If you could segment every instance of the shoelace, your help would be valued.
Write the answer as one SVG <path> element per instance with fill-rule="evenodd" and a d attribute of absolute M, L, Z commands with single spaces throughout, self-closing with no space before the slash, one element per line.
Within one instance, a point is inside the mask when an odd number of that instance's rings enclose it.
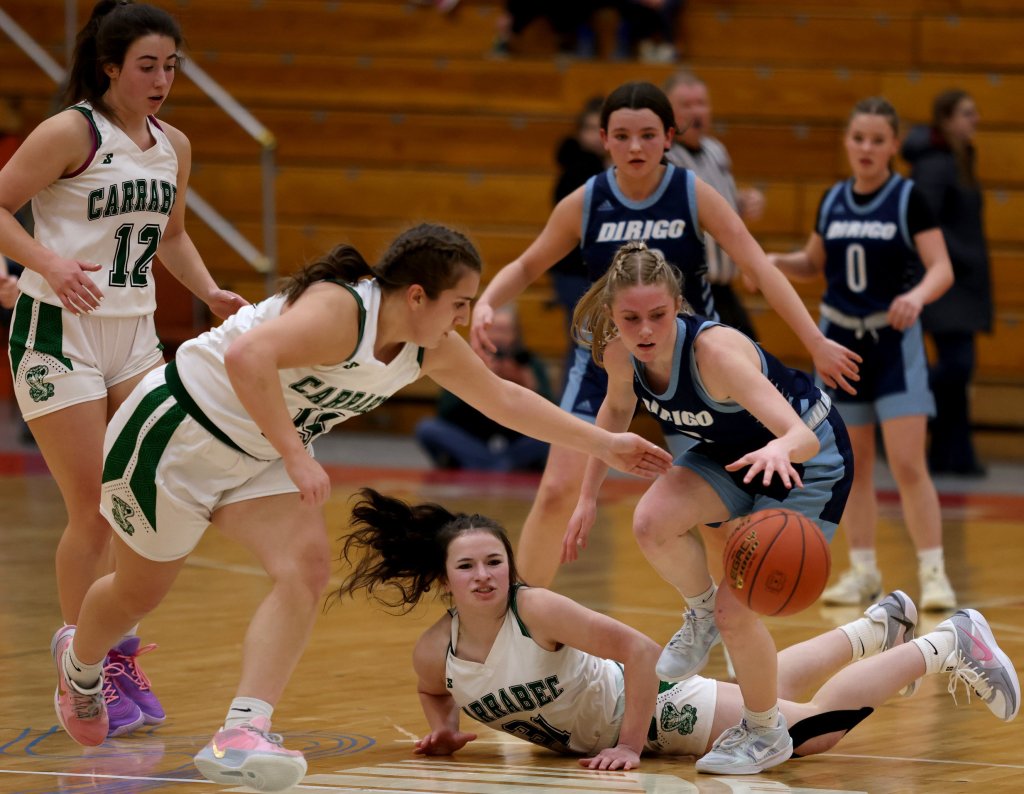
<path fill-rule="evenodd" d="M 104 682 L 102 692 L 105 702 L 108 706 L 116 700 L 120 698 L 120 694 L 116 689 L 113 680 L 113 676 L 123 676 L 127 674 L 125 666 L 118 662 L 111 662 L 104 666 Z"/>
<path fill-rule="evenodd" d="M 737 746 L 743 742 L 749 734 L 749 730 L 744 720 L 740 724 L 729 729 L 719 740 L 715 746 L 719 748 L 729 748 Z"/>
<path fill-rule="evenodd" d="M 965 658 L 962 651 L 958 650 L 956 663 L 951 673 L 947 690 L 954 700 L 955 705 L 959 705 L 957 698 L 958 681 L 962 681 L 965 685 L 968 705 L 971 703 L 971 694 L 972 690 L 986 702 L 992 691 L 992 687 L 983 674 L 974 669 Z"/>
<path fill-rule="evenodd" d="M 684 613 L 685 620 L 683 626 L 670 640 L 668 644 L 670 648 L 675 649 L 692 645 L 694 641 L 694 623 L 697 619 L 695 609 L 689 608 Z"/>
<path fill-rule="evenodd" d="M 72 684 L 66 690 L 69 695 L 71 704 L 76 718 L 86 720 L 93 719 L 97 717 L 101 714 L 102 708 L 101 704 L 102 692 L 87 694 L 80 693 Z"/>
<path fill-rule="evenodd" d="M 112 657 L 116 658 L 123 666 L 123 674 L 127 675 L 139 689 L 147 691 L 151 689 L 151 683 L 147 676 L 141 669 L 137 661 L 138 657 L 154 650 L 158 647 L 156 643 L 151 643 L 144 646 L 140 647 L 134 655 L 126 655 L 116 652 L 112 652 Z"/>
<path fill-rule="evenodd" d="M 283 745 L 283 739 L 282 735 L 262 730 L 258 728 L 250 723 L 246 723 L 240 726 L 242 728 L 258 735 L 270 743 L 280 747 Z"/>

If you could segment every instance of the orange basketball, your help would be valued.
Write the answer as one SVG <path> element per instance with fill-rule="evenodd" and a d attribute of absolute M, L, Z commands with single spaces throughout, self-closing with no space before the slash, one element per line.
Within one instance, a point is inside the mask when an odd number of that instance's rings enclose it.
<path fill-rule="evenodd" d="M 736 596 L 753 611 L 763 615 L 780 616 L 795 614 L 807 608 L 819 598 L 829 578 L 831 559 L 827 541 L 817 525 L 801 514 L 787 509 L 773 508 L 751 514 L 739 524 L 727 541 L 724 554 L 725 576 Z"/>

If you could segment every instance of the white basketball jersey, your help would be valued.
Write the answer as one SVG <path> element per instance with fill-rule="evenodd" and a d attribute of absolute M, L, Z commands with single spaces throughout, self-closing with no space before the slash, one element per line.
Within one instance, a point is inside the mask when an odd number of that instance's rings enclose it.
<path fill-rule="evenodd" d="M 591 754 L 616 745 L 624 710 L 624 682 L 621 668 L 616 662 L 594 656 L 568 646 L 552 651 L 545 650 L 534 641 L 515 613 L 514 600 L 484 664 L 457 658 L 458 614 L 453 614 L 450 644 L 446 662 L 447 686 L 455 702 L 468 716 L 493 728 L 561 753 Z"/>
<path fill-rule="evenodd" d="M 373 410 L 401 388 L 419 378 L 423 349 L 408 342 L 390 363 L 384 364 L 375 358 L 374 351 L 382 293 L 375 279 L 365 279 L 354 285 L 338 283 L 338 289 L 349 289 L 360 304 L 359 338 L 355 352 L 344 362 L 330 366 L 279 370 L 278 375 L 288 410 L 305 445 L 347 418 Z M 245 452 L 259 459 L 272 460 L 280 457 L 241 404 L 230 382 L 224 366 L 224 356 L 231 343 L 245 332 L 280 315 L 285 305 L 285 296 L 278 294 L 255 305 L 245 306 L 219 326 L 182 345 L 177 352 L 175 363 L 183 386 L 207 419 Z"/>
<path fill-rule="evenodd" d="M 48 185 L 31 200 L 37 241 L 65 258 L 102 265 L 102 270 L 86 273 L 102 291 L 105 299 L 92 316 L 126 317 L 153 314 L 156 305 L 155 288 L 150 268 L 176 198 L 178 162 L 173 146 L 152 117 L 148 124 L 156 143 L 144 152 L 120 129 L 84 101 L 65 112 L 80 112 L 91 122 L 95 150 L 83 168 Z M 41 275 L 26 268 L 18 284 L 23 293 L 46 303 L 61 306 L 61 302 Z"/>

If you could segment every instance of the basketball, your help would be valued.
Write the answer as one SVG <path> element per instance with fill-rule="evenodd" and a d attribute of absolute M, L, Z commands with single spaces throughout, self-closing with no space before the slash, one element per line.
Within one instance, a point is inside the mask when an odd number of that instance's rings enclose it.
<path fill-rule="evenodd" d="M 751 514 L 739 524 L 727 541 L 724 554 L 724 567 L 726 579 L 739 600 L 753 611 L 766 616 L 782 616 L 795 614 L 807 608 L 819 598 L 829 578 L 831 559 L 827 540 L 817 525 L 801 514 L 785 509 L 773 508 Z"/>

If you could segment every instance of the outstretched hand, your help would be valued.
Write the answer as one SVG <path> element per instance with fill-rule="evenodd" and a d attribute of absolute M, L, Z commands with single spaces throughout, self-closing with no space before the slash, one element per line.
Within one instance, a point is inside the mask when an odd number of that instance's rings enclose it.
<path fill-rule="evenodd" d="M 633 433 L 614 433 L 607 452 L 600 457 L 607 464 L 622 471 L 649 479 L 653 479 L 669 470 L 673 459 L 669 452 Z"/>
<path fill-rule="evenodd" d="M 630 770 L 638 767 L 640 763 L 640 756 L 636 751 L 625 745 L 604 749 L 592 757 L 580 759 L 579 764 L 584 768 L 600 770 Z"/>
<path fill-rule="evenodd" d="M 772 478 L 777 475 L 787 489 L 794 487 L 803 487 L 802 479 L 789 457 L 788 451 L 777 438 L 763 447 L 748 453 L 739 459 L 725 466 L 726 471 L 737 471 L 749 465 L 749 469 L 742 480 L 747 484 L 752 482 L 758 474 L 762 474 L 762 485 L 766 487 L 770 486 Z"/>
<path fill-rule="evenodd" d="M 562 563 L 574 561 L 578 558 L 579 552 L 586 548 L 589 534 L 596 517 L 596 500 L 581 498 L 576 507 L 570 519 L 563 538 L 561 559 Z"/>
<path fill-rule="evenodd" d="M 824 383 L 833 388 L 840 388 L 852 395 L 857 394 L 856 390 L 848 381 L 859 381 L 859 365 L 863 360 L 858 354 L 830 339 L 822 338 L 820 342 L 812 352 L 814 367 Z"/>
<path fill-rule="evenodd" d="M 433 732 L 415 742 L 414 749 L 415 754 L 434 756 L 450 755 L 459 750 L 471 741 L 477 739 L 477 734 L 457 730 L 441 729 Z"/>

